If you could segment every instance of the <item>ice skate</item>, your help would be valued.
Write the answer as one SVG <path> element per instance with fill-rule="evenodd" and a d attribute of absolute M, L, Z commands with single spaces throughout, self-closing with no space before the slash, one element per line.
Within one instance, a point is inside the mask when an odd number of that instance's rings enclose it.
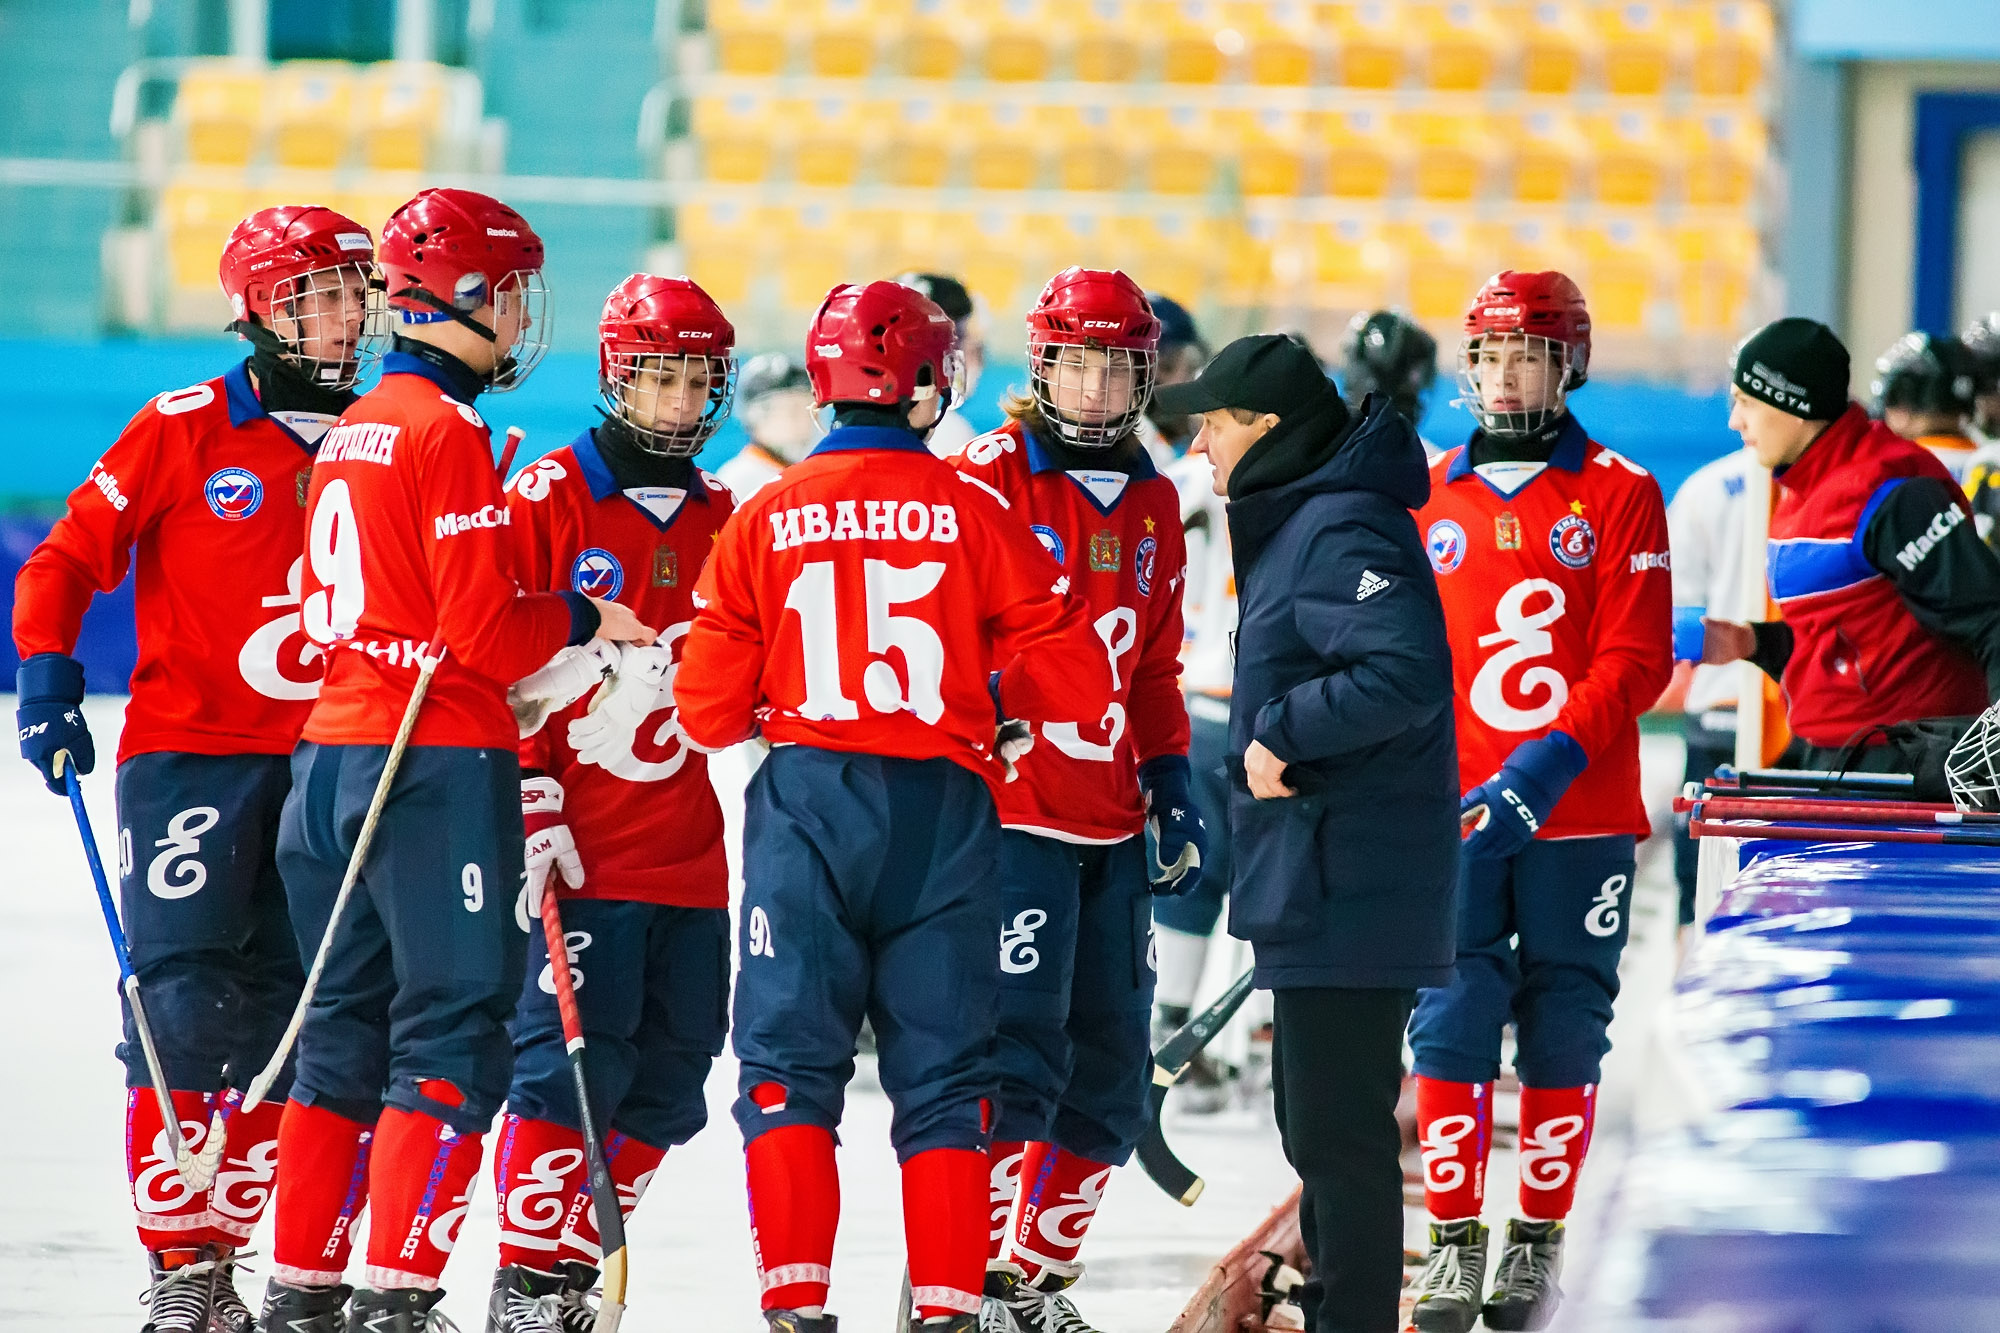
<path fill-rule="evenodd" d="M 1498 1264 L 1493 1292 L 1484 1307 L 1484 1319 L 1489 1330 L 1544 1330 L 1552 1320 L 1562 1296 L 1559 1284 L 1565 1228 L 1561 1221 L 1529 1222 L 1515 1219 L 1508 1222 L 1507 1241 Z"/>
<path fill-rule="evenodd" d="M 599 1295 L 600 1269 L 582 1260 L 566 1260 L 556 1264 L 556 1272 L 565 1278 L 562 1295 L 560 1326 L 564 1333 L 591 1333 L 596 1324 L 597 1306 L 589 1299 Z"/>
<path fill-rule="evenodd" d="M 1065 1292 L 1081 1278 L 1084 1265 L 1048 1266 L 1031 1283 L 1017 1265 L 1006 1263 L 988 1265 L 980 1333 L 1101 1333 L 1081 1317 Z"/>
<path fill-rule="evenodd" d="M 353 1289 L 345 1285 L 321 1287 L 298 1287 L 273 1279 L 267 1284 L 259 1324 L 264 1333 L 345 1333 L 347 1325 L 344 1311 Z"/>
<path fill-rule="evenodd" d="M 1412 1318 L 1413 1326 L 1424 1333 L 1468 1333 L 1480 1317 L 1490 1231 L 1475 1218 L 1461 1221 L 1430 1224 L 1431 1250 L 1416 1284 L 1416 1300 Z"/>
<path fill-rule="evenodd" d="M 235 1286 L 235 1267 L 242 1256 L 234 1250 L 218 1245 L 204 1246 L 204 1252 L 210 1255 L 215 1267 L 208 1333 L 256 1333 L 258 1322 Z"/>
<path fill-rule="evenodd" d="M 807 1316 L 795 1310 L 780 1309 L 763 1311 L 767 1324 L 767 1333 L 837 1333 L 837 1318 L 831 1315 Z"/>
<path fill-rule="evenodd" d="M 428 1291 L 409 1288 L 388 1290 L 361 1289 L 355 1292 L 350 1306 L 347 1333 L 459 1333 L 457 1326 L 436 1307 L 446 1295 L 441 1288 Z"/>
<path fill-rule="evenodd" d="M 563 1333 L 563 1299 L 568 1283 L 563 1275 L 535 1270 L 522 1265 L 501 1267 L 496 1273 L 487 1311 L 486 1333 Z"/>
<path fill-rule="evenodd" d="M 929 1323 L 914 1317 L 908 1323 L 908 1333 L 981 1333 L 981 1316 L 967 1313 L 954 1316 L 941 1322 Z"/>
<path fill-rule="evenodd" d="M 142 1333 L 208 1333 L 216 1278 L 215 1264 L 212 1256 L 204 1249 L 163 1251 L 148 1254 L 152 1280 L 148 1291 L 141 1298 L 150 1308 L 150 1314 Z"/>

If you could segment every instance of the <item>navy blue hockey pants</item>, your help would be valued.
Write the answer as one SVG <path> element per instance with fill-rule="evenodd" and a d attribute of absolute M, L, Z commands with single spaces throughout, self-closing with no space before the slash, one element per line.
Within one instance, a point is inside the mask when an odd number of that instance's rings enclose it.
<path fill-rule="evenodd" d="M 741 1068 L 735 1115 L 747 1143 L 771 1129 L 798 1124 L 837 1128 L 864 1014 L 876 1033 L 880 1082 L 893 1107 L 891 1138 L 900 1162 L 937 1147 L 984 1151 L 996 1073 L 992 1054 L 998 972 L 994 941 L 999 931 L 999 830 L 989 790 L 980 777 L 947 759 L 917 761 L 783 744 L 774 748 L 746 789 L 744 889 L 738 924 L 740 964 L 731 1037 Z"/>
<path fill-rule="evenodd" d="M 1410 1033 L 1418 1075 L 1453 1082 L 1487 1082 L 1498 1076 L 1503 1027 L 1516 1024 L 1516 1071 L 1524 1085 L 1564 1089 L 1598 1082 L 1619 982 L 1617 965 L 1630 929 L 1630 890 L 1635 867 L 1635 839 L 1628 835 L 1532 841 L 1511 859 L 1461 858 L 1458 885 L 1458 947 L 1454 982 L 1448 987 L 1421 991 Z"/>
<path fill-rule="evenodd" d="M 1162 927 L 1202 937 L 1212 934 L 1220 918 L 1230 882 L 1229 780 L 1225 765 L 1228 753 L 1227 701 L 1194 696 L 1190 700 L 1190 742 L 1191 794 L 1197 808 L 1205 815 L 1209 846 L 1204 853 L 1201 881 L 1194 889 L 1182 895 L 1164 895 L 1153 901 L 1153 920 Z M 1207 717 L 1194 710 L 1204 706 L 1220 706 L 1220 717 Z"/>
<path fill-rule="evenodd" d="M 332 951 L 299 1040 L 293 1099 L 371 1123 L 383 1104 L 434 1116 L 463 1132 L 485 1132 L 506 1095 L 514 1057 L 506 1026 L 520 997 L 526 944 L 512 911 L 525 872 L 518 761 L 514 750 L 412 745 L 402 759 L 355 890 L 337 926 Z M 388 746 L 319 746 L 308 741 L 292 757 L 293 790 L 284 807 L 277 852 L 302 956 L 310 958 L 320 943 Z M 428 1080 L 447 1080 L 464 1100 L 456 1107 L 424 1096 L 417 1085 Z"/>

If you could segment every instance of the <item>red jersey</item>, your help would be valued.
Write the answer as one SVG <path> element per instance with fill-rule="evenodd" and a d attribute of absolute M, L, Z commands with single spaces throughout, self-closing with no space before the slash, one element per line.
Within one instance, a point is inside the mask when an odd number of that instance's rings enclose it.
<path fill-rule="evenodd" d="M 288 413 L 299 434 L 262 408 L 243 362 L 218 378 L 158 396 L 137 414 L 68 500 L 67 511 L 20 569 L 12 625 L 18 654 L 71 653 L 93 593 L 118 587 L 136 550 L 137 659 L 117 757 L 165 751 L 211 755 L 288 753 L 295 746 L 323 674 L 322 650 L 304 638 L 300 626 L 301 539 L 315 433 L 332 419 Z"/>
<path fill-rule="evenodd" d="M 850 427 L 832 431 L 808 458 L 756 493 L 728 521 L 697 587 L 695 624 L 687 639 L 676 691 L 686 734 L 711 750 L 746 739 L 760 723 L 766 741 L 914 759 L 948 757 L 998 785 L 1002 774 L 992 747 L 996 721 L 988 671 L 1001 666 L 1000 697 L 1007 715 L 1035 721 L 1095 722 L 1112 696 L 1105 653 L 1081 603 L 1067 596 L 1067 575 L 992 494 L 930 454 L 921 439 L 901 429 Z M 995 652 L 1003 640 L 1018 656 L 1004 662 Z"/>
<path fill-rule="evenodd" d="M 588 431 L 570 445 L 545 456 L 518 473 L 507 488 L 512 538 L 522 585 L 532 591 L 565 588 L 627 605 L 678 654 L 694 617 L 693 584 L 733 503 L 721 481 L 690 468 L 693 485 L 685 492 L 660 488 L 621 489 Z M 564 816 L 586 870 L 586 883 L 574 896 L 640 901 L 683 907 L 727 907 L 728 884 L 722 811 L 709 781 L 705 756 L 686 742 L 671 695 L 675 672 L 668 672 L 657 706 L 608 760 L 583 761 L 568 740 L 568 725 L 588 710 L 588 696 L 552 715 L 536 734 L 521 742 L 522 767 L 547 772 L 565 788 Z"/>
<path fill-rule="evenodd" d="M 1018 765 L 1019 779 L 998 791 L 1002 825 L 1084 843 L 1116 842 L 1143 831 L 1144 809 L 1136 779 L 1137 765 L 1162 754 L 1187 754 L 1190 727 L 1179 683 L 1183 624 L 1181 596 L 1187 562 L 1177 489 L 1140 452 L 1133 471 L 1069 469 L 1016 421 L 978 439 L 948 461 L 967 475 L 992 488 L 1066 570 L 1072 596 L 1085 603 L 1111 670 L 1114 697 L 1102 717 L 1093 723 L 1043 722 L 1032 750 Z"/>
<path fill-rule="evenodd" d="M 1491 464 L 1483 477 L 1462 447 L 1433 460 L 1431 500 L 1416 514 L 1442 597 L 1453 659 L 1461 788 L 1467 790 L 1495 774 L 1518 744 L 1558 729 L 1575 739 L 1589 761 L 1536 835 L 1545 838 L 1648 833 L 1649 823 L 1641 796 L 1637 718 L 1656 701 L 1672 672 L 1670 562 L 1664 506 L 1658 484 L 1644 469 L 1588 438 L 1573 418 L 1566 421 L 1549 464 Z"/>
<path fill-rule="evenodd" d="M 390 353 L 379 385 L 354 403 L 322 443 L 308 498 L 304 617 L 307 634 L 332 648 L 324 684 L 303 733 L 308 742 L 346 745 L 387 744 L 393 740 L 415 682 L 421 654 L 444 650 L 411 739 L 415 745 L 515 748 L 519 729 L 505 700 L 505 686 L 543 665 L 572 635 L 569 600 L 557 593 L 520 594 L 505 529 L 511 517 L 495 473 L 489 429 L 471 405 L 452 395 L 441 372 L 414 355 Z"/>

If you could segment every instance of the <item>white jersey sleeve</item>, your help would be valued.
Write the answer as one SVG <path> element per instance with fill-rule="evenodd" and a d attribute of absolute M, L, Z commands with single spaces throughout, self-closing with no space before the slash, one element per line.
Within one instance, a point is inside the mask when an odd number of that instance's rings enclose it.
<path fill-rule="evenodd" d="M 1188 573 L 1184 598 L 1185 646 L 1183 656 L 1183 687 L 1196 701 L 1190 711 L 1200 708 L 1199 699 L 1224 700 L 1231 694 L 1234 664 L 1231 637 L 1237 625 L 1237 601 L 1225 500 L 1212 492 L 1213 467 L 1205 456 L 1189 456 L 1176 460 L 1167 471 L 1178 491 L 1186 534 Z"/>
<path fill-rule="evenodd" d="M 1737 621 L 1761 619 L 1765 608 L 1742 606 L 1743 542 L 1748 471 L 1754 460 L 1748 449 L 1739 449 L 1698 469 L 1680 486 L 1667 510 L 1672 558 L 1673 597 L 1677 615 L 1697 612 L 1710 618 Z M 1725 667 L 1697 666 L 1687 694 L 1686 712 L 1698 713 L 1735 704 L 1736 674 Z"/>

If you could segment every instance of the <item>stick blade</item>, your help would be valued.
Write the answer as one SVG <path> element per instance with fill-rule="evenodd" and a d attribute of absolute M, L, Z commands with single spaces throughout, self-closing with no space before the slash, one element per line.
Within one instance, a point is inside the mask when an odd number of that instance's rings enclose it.
<path fill-rule="evenodd" d="M 1155 1118 L 1138 1145 L 1136 1154 L 1143 1171 L 1165 1192 L 1184 1206 L 1192 1206 L 1205 1189 L 1205 1181 L 1179 1160 L 1165 1140 L 1159 1121 Z"/>
<path fill-rule="evenodd" d="M 628 1251 L 622 1243 L 615 1248 L 607 1250 L 603 1257 L 602 1274 L 603 1278 L 600 1302 L 593 1326 L 593 1333 L 617 1333 L 625 1310 L 624 1300 L 627 1286 Z"/>
<path fill-rule="evenodd" d="M 183 1181 L 192 1189 L 198 1192 L 207 1189 L 213 1183 L 226 1147 L 227 1121 L 220 1106 L 214 1111 L 200 1154 L 188 1153 L 183 1139 L 176 1156 L 176 1168 Z"/>

